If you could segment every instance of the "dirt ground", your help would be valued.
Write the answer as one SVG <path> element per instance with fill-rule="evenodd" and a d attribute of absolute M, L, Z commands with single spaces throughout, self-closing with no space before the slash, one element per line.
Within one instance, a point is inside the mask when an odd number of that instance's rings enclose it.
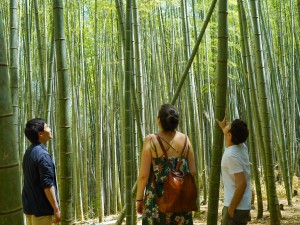
<path fill-rule="evenodd" d="M 282 219 L 281 220 L 281 224 L 284 225 L 300 225 L 300 195 L 293 197 L 292 201 L 293 205 L 292 206 L 288 206 L 287 201 L 286 199 L 280 197 L 279 199 L 279 203 L 283 205 L 283 209 L 285 210 L 281 210 Z M 268 225 L 270 224 L 270 220 L 269 213 L 267 210 L 266 201 L 264 201 L 264 205 L 263 218 L 259 219 L 256 219 L 257 211 L 256 209 L 252 209 L 251 212 L 251 221 L 247 224 L 258 225 Z M 195 224 L 200 225 L 204 225 L 206 224 L 206 220 L 207 206 L 202 206 L 200 209 L 200 218 L 195 218 L 194 223 Z M 221 208 L 219 211 L 219 220 L 220 222 L 221 214 Z"/>
<path fill-rule="evenodd" d="M 281 217 L 282 215 L 281 224 L 284 225 L 300 225 L 300 198 L 299 194 L 300 188 L 300 180 L 296 179 L 293 181 L 294 185 L 293 189 L 298 191 L 298 195 L 294 196 L 292 199 L 292 206 L 288 206 L 283 185 L 277 184 L 277 192 L 279 203 L 283 205 L 283 210 L 281 210 Z M 247 224 L 256 225 L 270 225 L 270 216 L 268 210 L 267 212 L 267 207 L 266 202 L 267 204 L 265 193 L 263 199 L 264 205 L 263 218 L 260 219 L 256 219 L 257 209 L 255 208 L 251 210 L 251 221 Z M 77 222 L 73 224 L 80 225 L 104 225 L 115 224 L 116 218 L 117 220 L 118 215 L 112 215 L 105 218 L 105 222 L 101 223 L 96 223 L 95 220 L 83 221 Z M 194 225 L 206 225 L 207 209 L 207 205 L 200 206 L 200 213 L 197 213 L 194 218 Z M 221 210 L 223 205 L 222 200 L 222 194 L 220 193 L 221 200 L 219 206 L 218 224 L 220 224 Z M 141 217 L 139 216 L 138 220 L 138 224 L 141 225 Z M 263 193 L 266 191 L 262 189 Z M 254 206 L 257 204 L 254 202 Z"/>

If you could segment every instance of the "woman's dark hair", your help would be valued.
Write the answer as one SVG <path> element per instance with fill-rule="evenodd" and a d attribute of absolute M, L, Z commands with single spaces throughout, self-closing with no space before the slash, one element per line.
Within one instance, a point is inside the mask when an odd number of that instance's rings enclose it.
<path fill-rule="evenodd" d="M 26 124 L 25 131 L 25 135 L 31 143 L 33 143 L 38 142 L 39 138 L 38 133 L 40 131 L 44 131 L 45 120 L 41 118 L 35 118 L 31 120 L 29 120 Z"/>
<path fill-rule="evenodd" d="M 248 137 L 249 133 L 247 126 L 247 124 L 243 121 L 239 119 L 235 119 L 231 124 L 231 127 L 229 131 L 231 133 L 232 137 L 232 139 L 231 139 L 234 144 L 237 145 L 246 141 Z"/>
<path fill-rule="evenodd" d="M 167 131 L 171 131 L 176 129 L 179 123 L 179 113 L 177 109 L 174 105 L 168 104 L 163 104 L 160 109 L 158 117 L 160 118 L 161 125 L 164 130 Z"/>

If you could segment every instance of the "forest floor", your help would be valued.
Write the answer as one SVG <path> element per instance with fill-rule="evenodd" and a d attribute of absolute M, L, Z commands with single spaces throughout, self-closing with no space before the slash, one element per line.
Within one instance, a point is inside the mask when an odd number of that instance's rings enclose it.
<path fill-rule="evenodd" d="M 292 206 L 288 206 L 285 196 L 281 197 L 280 195 L 279 200 L 279 204 L 283 204 L 283 210 L 281 210 L 281 217 L 282 215 L 281 224 L 284 225 L 300 225 L 300 196 L 298 195 L 293 197 L 292 201 L 293 205 Z M 270 216 L 269 211 L 267 211 L 266 199 L 265 201 L 264 199 L 263 214 L 263 218 L 259 219 L 256 219 L 257 215 L 257 209 L 255 208 L 251 210 L 251 221 L 247 223 L 249 224 L 256 225 L 269 225 L 270 223 Z M 200 207 L 200 218 L 195 218 L 194 220 L 194 224 L 201 225 L 206 225 L 207 205 Z M 221 216 L 222 203 L 220 203 L 219 206 L 218 224 L 220 224 Z"/>
<path fill-rule="evenodd" d="M 286 198 L 285 191 L 283 185 L 277 184 L 277 191 L 279 203 L 283 205 L 283 210 L 281 210 L 281 217 L 282 215 L 281 224 L 284 225 L 300 225 L 300 198 L 299 194 L 300 188 L 300 180 L 296 179 L 294 183 L 295 184 L 293 188 L 294 190 L 298 191 L 298 195 L 294 196 L 292 199 L 292 206 L 288 206 Z M 263 218 L 259 219 L 256 219 L 257 213 L 257 209 L 255 208 L 251 210 L 251 221 L 247 224 L 256 225 L 270 225 L 270 215 L 267 209 L 267 203 L 265 194 L 263 194 L 263 204 L 264 202 L 263 211 Z M 117 220 L 118 215 L 114 215 L 105 217 L 105 222 L 101 223 L 96 223 L 95 220 L 83 221 L 75 223 L 73 224 L 80 225 L 104 225 L 115 224 L 116 218 Z M 207 211 L 207 204 L 200 207 L 200 213 L 196 214 L 194 221 L 194 225 L 206 225 Z M 219 204 L 218 224 L 220 224 L 222 205 L 223 205 L 222 198 Z M 138 221 L 138 225 L 141 225 L 141 218 L 139 215 Z M 262 189 L 263 193 L 266 192 Z"/>

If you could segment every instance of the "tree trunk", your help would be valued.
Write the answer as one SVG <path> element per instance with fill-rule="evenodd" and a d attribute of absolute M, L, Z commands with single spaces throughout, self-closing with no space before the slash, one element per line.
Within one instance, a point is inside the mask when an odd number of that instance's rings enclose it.
<path fill-rule="evenodd" d="M 28 101 L 28 117 L 30 118 L 34 118 L 35 115 L 34 110 L 33 100 L 32 91 L 33 93 L 32 86 L 32 74 L 31 55 L 30 41 L 31 37 L 30 26 L 29 9 L 29 5 L 28 0 L 25 0 L 25 6 L 26 24 L 26 39 L 26 52 L 27 70 L 28 74 L 27 72 L 28 79 L 27 77 L 28 93 L 29 98 Z"/>
<path fill-rule="evenodd" d="M 41 103 L 45 103 L 44 102 L 46 99 L 45 78 L 46 76 L 46 71 L 44 63 L 44 59 L 42 39 L 41 37 L 40 26 L 39 20 L 40 20 L 38 12 L 39 7 L 38 6 L 37 0 L 34 0 L 35 19 L 37 35 L 38 47 L 38 55 L 40 68 L 41 86 L 41 95 L 42 99 Z"/>
<path fill-rule="evenodd" d="M 255 36 L 255 55 L 257 71 L 258 83 L 259 98 L 260 102 L 263 134 L 262 138 L 264 142 L 266 163 L 267 176 L 268 200 L 270 214 L 270 218 L 271 224 L 276 225 L 280 225 L 280 215 L 279 206 L 276 189 L 274 170 L 274 161 L 272 151 L 270 129 L 270 125 L 268 103 L 268 97 L 266 93 L 266 83 L 264 63 L 262 51 L 262 46 L 260 26 L 258 13 L 257 8 L 257 0 L 251 0 L 251 11 L 253 20 Z"/>
<path fill-rule="evenodd" d="M 228 4 L 227 0 L 219 0 L 218 27 L 218 53 L 217 76 L 216 98 L 215 103 L 215 114 L 217 119 L 223 120 L 225 114 L 226 104 L 227 80 L 227 70 L 228 48 L 228 23 L 227 18 L 228 8 Z M 215 121 L 214 131 L 212 155 L 211 164 L 211 171 L 209 181 L 209 195 L 208 204 L 207 225 L 217 225 L 218 213 L 219 191 L 220 185 L 221 161 L 224 137 L 221 129 Z"/>
<path fill-rule="evenodd" d="M 19 164 L 19 154 L 17 146 L 15 129 L 14 124 L 14 116 L 11 101 L 11 90 L 9 86 L 9 80 L 7 56 L 2 17 L 2 13 L 0 10 L 0 88 L 0 130 L 5 131 L 5 135 L 0 135 L 1 150 L 0 151 L 0 197 L 1 201 L 0 206 L 0 225 L 5 225 L 9 224 L 14 225 L 23 225 L 23 216 L 21 198 L 21 190 Z"/>
<path fill-rule="evenodd" d="M 135 90 L 131 90 L 131 79 L 133 79 L 132 66 L 132 35 L 132 0 L 126 0 L 126 15 L 125 30 L 126 28 L 125 35 L 125 75 L 125 102 L 124 106 L 125 110 L 125 159 L 126 165 L 132 165 L 133 163 L 132 158 L 133 160 L 133 150 L 131 142 L 132 142 L 132 134 L 131 136 L 132 127 L 131 106 L 132 108 L 131 92 Z M 133 172 L 131 166 L 125 166 L 125 186 L 126 192 L 125 196 L 126 208 L 126 225 L 131 225 L 133 220 L 132 209 L 134 207 L 131 189 L 132 189 L 132 176 Z"/>
<path fill-rule="evenodd" d="M 64 29 L 63 4 L 62 0 L 53 0 L 53 8 L 54 30 L 55 35 L 56 57 L 57 61 L 58 81 L 58 89 L 59 111 L 59 135 L 60 157 L 61 162 L 60 165 L 60 194 L 61 216 L 61 225 L 71 225 L 73 218 L 72 214 L 73 210 L 72 205 L 72 186 L 69 185 L 72 184 L 72 161 L 71 130 L 71 125 L 70 106 L 71 102 L 70 98 L 69 81 L 66 54 L 66 43 Z"/>
<path fill-rule="evenodd" d="M 17 149 L 19 153 L 19 150 L 20 141 L 19 128 L 18 130 L 19 124 L 18 120 L 19 118 L 19 64 L 19 35 L 18 30 L 19 32 L 18 23 L 18 1 L 16 0 L 10 0 L 10 62 L 9 60 L 10 65 L 9 66 L 10 80 L 11 98 L 13 110 L 13 122 L 15 130 L 16 140 L 17 145 L 16 146 Z M 21 157 L 21 153 L 20 151 L 20 155 Z"/>
<path fill-rule="evenodd" d="M 247 119 L 249 130 L 250 135 L 249 136 L 249 149 L 252 164 L 251 168 L 253 176 L 255 182 L 255 186 L 257 203 L 257 219 L 263 218 L 263 207 L 261 187 L 258 168 L 257 151 L 259 144 L 255 140 L 254 124 L 251 121 L 255 112 L 253 112 L 256 108 L 252 107 L 251 100 L 250 79 L 248 78 L 254 76 L 253 70 L 252 53 L 250 53 L 250 46 L 248 33 L 248 29 L 245 12 L 243 2 L 243 0 L 238 0 L 238 8 L 240 24 L 241 36 L 242 47 L 244 70 L 244 79 L 246 86 L 245 94 L 246 98 L 247 112 Z M 254 97 L 256 100 L 256 96 L 251 96 Z M 252 101 L 256 101 L 253 98 Z"/>

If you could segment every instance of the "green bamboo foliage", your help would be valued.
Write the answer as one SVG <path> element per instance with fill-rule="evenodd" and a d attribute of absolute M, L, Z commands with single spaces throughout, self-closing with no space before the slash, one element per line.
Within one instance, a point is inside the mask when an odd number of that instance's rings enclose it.
<path fill-rule="evenodd" d="M 199 35 L 196 43 L 194 47 L 190 57 L 184 71 L 182 76 L 181 77 L 178 85 L 171 101 L 172 104 L 176 104 L 174 103 L 176 102 L 182 87 L 188 74 L 188 72 L 193 62 L 195 56 L 197 52 L 202 39 L 207 26 L 210 20 L 212 14 L 214 10 L 217 0 L 213 0 L 215 1 L 212 1 L 210 8 L 204 23 Z"/>
<path fill-rule="evenodd" d="M 156 120 L 158 106 L 171 100 L 182 111 L 180 129 L 192 136 L 196 132 L 196 137 L 191 139 L 199 157 L 197 161 L 200 178 L 200 197 L 205 204 L 207 199 L 208 177 L 212 170 L 211 144 L 214 143 L 213 128 L 216 112 L 213 107 L 217 103 L 215 94 L 217 79 L 217 16 L 212 15 L 214 6 L 217 0 L 187 1 L 132 1 L 132 9 L 130 54 L 126 51 L 125 44 L 127 12 L 125 8 L 126 2 L 121 0 L 111 1 L 68 1 L 64 3 L 68 9 L 65 13 L 66 25 L 66 43 L 68 50 L 67 58 L 72 86 L 72 105 L 68 107 L 72 115 L 72 126 L 75 158 L 72 164 L 74 180 L 69 186 L 74 187 L 73 204 L 74 220 L 81 220 L 84 202 L 86 219 L 94 215 L 102 222 L 105 210 L 107 215 L 128 207 L 125 198 L 125 171 L 129 149 L 125 144 L 125 135 L 130 132 L 130 156 L 131 162 L 130 187 L 135 181 L 141 141 L 145 134 L 157 131 Z M 58 139 L 65 132 L 60 129 L 60 95 L 61 85 L 59 80 L 67 67 L 58 66 L 60 61 L 55 55 L 52 20 L 51 5 L 47 0 L 24 2 L 17 4 L 15 0 L 10 0 L 15 6 L 8 6 L 7 1 L 0 1 L 3 12 L 6 41 L 9 45 L 11 89 L 20 98 L 18 103 L 12 99 L 15 112 L 20 111 L 19 121 L 15 122 L 15 128 L 22 131 L 26 119 L 33 114 L 42 115 L 50 121 L 54 136 L 54 140 L 49 148 L 54 155 L 58 169 L 58 176 L 62 177 L 61 168 L 64 164 L 56 152 L 62 149 Z M 299 137 L 298 119 L 299 111 L 299 59 L 299 30 L 297 1 L 259 0 L 259 22 L 262 28 L 262 40 L 266 79 L 271 136 L 274 141 L 274 163 L 279 164 L 279 171 L 283 180 L 289 180 L 293 171 L 299 173 L 298 164 L 299 151 L 294 144 Z M 245 27 L 244 32 L 238 30 L 236 1 L 229 1 L 229 16 L 228 75 L 228 82 L 230 86 L 227 97 L 230 101 L 228 107 L 233 115 L 245 117 L 250 107 L 254 131 L 253 138 L 249 137 L 249 149 L 257 149 L 257 167 L 262 168 L 259 177 L 267 178 L 265 148 L 261 138 L 262 134 L 261 104 L 258 103 L 258 79 L 255 68 L 256 60 L 253 55 L 255 34 L 248 1 L 239 0 L 240 5 L 244 5 L 246 12 L 241 22 Z M 130 129 L 124 125 L 129 120 L 125 116 L 125 59 L 129 58 L 131 66 L 130 97 Z M 8 10 L 24 14 L 10 26 Z M 45 103 L 42 91 L 41 62 L 45 68 L 43 73 L 47 86 Z M 24 140 L 23 135 L 20 144 L 20 151 L 24 151 Z M 286 167 L 282 162 L 287 158 L 289 172 L 285 172 Z M 239 39 L 243 32 L 244 44 L 240 45 Z M 243 67 L 248 77 L 238 77 L 243 73 Z M 17 55 L 21 57 L 13 64 L 13 58 Z M 13 77 L 19 77 L 19 81 L 13 81 Z M 10 13 L 11 19 L 17 13 Z M 248 80 L 250 89 L 246 89 Z M 133 225 L 135 216 L 131 216 Z M 13 75 L 18 70 L 19 76 Z M 276 21 L 281 18 L 282 24 Z M 130 211 L 135 212 L 132 205 Z M 17 30 L 19 24 L 21 29 Z"/>
<path fill-rule="evenodd" d="M 54 30 L 55 37 L 56 55 L 57 62 L 58 80 L 58 89 L 59 111 L 59 125 L 60 163 L 60 191 L 61 215 L 61 225 L 71 225 L 73 217 L 72 216 L 72 189 L 70 185 L 72 182 L 72 157 L 71 134 L 71 127 L 70 104 L 69 82 L 68 69 L 66 57 L 66 43 L 64 30 L 63 3 L 61 0 L 53 0 L 53 8 Z"/>
<path fill-rule="evenodd" d="M 0 130 L 5 131 L 5 135 L 0 135 L 0 141 L 1 145 L 0 154 L 0 196 L 1 200 L 0 207 L 0 225 L 13 224 L 11 225 L 23 224 L 23 216 L 21 198 L 21 193 L 19 156 L 16 139 L 16 131 L 14 125 L 14 117 L 11 99 L 11 90 L 9 86 L 9 80 L 7 56 L 7 48 L 4 33 L 2 16 L 2 12 L 0 10 L 0 88 Z"/>
<path fill-rule="evenodd" d="M 251 15 L 253 19 L 255 38 L 255 55 L 257 71 L 259 98 L 260 102 L 263 134 L 262 138 L 264 143 L 266 162 L 267 177 L 268 199 L 270 215 L 271 223 L 275 225 L 280 224 L 280 216 L 279 205 L 277 195 L 275 182 L 274 167 L 274 162 L 272 152 L 270 132 L 269 128 L 270 126 L 270 122 L 268 117 L 269 113 L 268 104 L 268 97 L 266 91 L 266 81 L 265 74 L 264 61 L 261 46 L 262 48 L 261 34 L 259 22 L 259 18 L 257 8 L 257 0 L 251 0 Z"/>
<path fill-rule="evenodd" d="M 215 114 L 217 119 L 221 120 L 224 118 L 226 105 L 227 79 L 227 70 L 228 48 L 228 21 L 227 17 L 228 9 L 228 2 L 224 0 L 219 1 L 218 18 L 218 53 L 217 76 L 217 81 L 215 105 Z M 217 123 L 215 123 L 214 130 L 213 144 L 211 164 L 211 171 L 209 181 L 209 194 L 208 205 L 207 224 L 212 225 L 217 224 L 218 206 L 219 199 L 220 177 L 220 169 L 223 145 L 224 136 L 222 130 L 219 128 Z"/>

